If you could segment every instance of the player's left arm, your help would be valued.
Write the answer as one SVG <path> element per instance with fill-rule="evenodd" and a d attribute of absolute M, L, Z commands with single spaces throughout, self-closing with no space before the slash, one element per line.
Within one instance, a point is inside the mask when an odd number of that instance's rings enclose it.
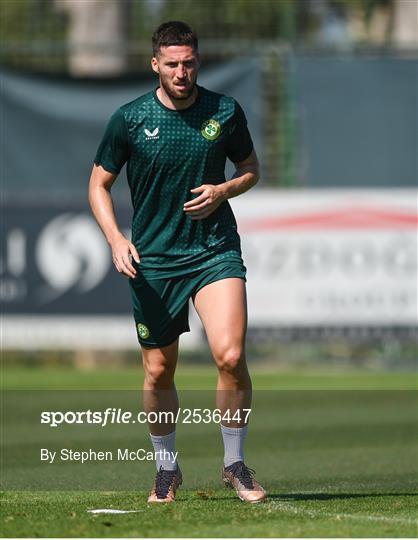
<path fill-rule="evenodd" d="M 259 178 L 259 164 L 254 148 L 251 153 L 246 159 L 235 164 L 236 170 L 231 180 L 218 185 L 204 184 L 191 190 L 192 193 L 199 194 L 196 198 L 183 204 L 185 213 L 195 220 L 203 219 L 209 216 L 222 203 L 228 199 L 235 197 L 247 191 L 256 184 Z"/>

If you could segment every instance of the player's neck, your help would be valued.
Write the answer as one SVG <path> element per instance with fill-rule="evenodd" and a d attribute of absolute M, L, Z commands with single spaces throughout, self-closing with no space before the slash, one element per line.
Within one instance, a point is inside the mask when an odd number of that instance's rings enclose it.
<path fill-rule="evenodd" d="M 180 110 L 185 109 L 189 107 L 194 103 L 197 98 L 198 94 L 198 90 L 195 84 L 192 94 L 186 99 L 176 100 L 178 99 L 173 98 L 166 93 L 162 86 L 159 86 L 156 91 L 157 97 L 165 107 L 174 110 Z"/>

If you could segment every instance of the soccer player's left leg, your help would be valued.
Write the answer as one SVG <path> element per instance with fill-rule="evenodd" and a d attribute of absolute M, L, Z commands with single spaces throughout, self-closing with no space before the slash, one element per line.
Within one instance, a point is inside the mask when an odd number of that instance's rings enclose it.
<path fill-rule="evenodd" d="M 170 503 L 175 501 L 176 491 L 182 482 L 182 475 L 175 457 L 175 422 L 170 420 L 175 417 L 178 407 L 178 399 L 174 381 L 174 376 L 178 353 L 178 338 L 168 346 L 157 348 L 150 348 L 142 347 L 142 356 L 145 375 L 144 380 L 144 409 L 147 413 L 163 411 L 169 413 L 165 422 L 153 423 L 149 424 L 151 440 L 155 451 L 157 471 L 154 484 L 148 499 L 148 503 Z"/>
<path fill-rule="evenodd" d="M 221 411 L 223 419 L 221 425 L 225 451 L 222 475 L 226 485 L 234 488 L 241 499 L 250 502 L 259 502 L 265 499 L 267 493 L 253 477 L 253 471 L 244 464 L 243 446 L 247 431 L 247 426 L 245 410 L 251 408 L 251 381 L 248 371 L 245 356 L 245 337 L 247 325 L 247 309 L 245 283 L 243 279 L 232 277 L 216 281 L 205 286 L 197 292 L 194 298 L 194 305 L 205 329 L 211 351 L 218 369 L 217 406 Z"/>

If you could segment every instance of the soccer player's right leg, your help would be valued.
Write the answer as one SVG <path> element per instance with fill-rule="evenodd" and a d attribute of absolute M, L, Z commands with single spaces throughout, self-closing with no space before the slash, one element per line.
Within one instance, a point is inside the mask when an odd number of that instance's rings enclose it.
<path fill-rule="evenodd" d="M 178 353 L 178 338 L 171 344 L 164 347 L 151 349 L 142 347 L 142 352 L 144 371 L 144 409 L 147 413 L 164 411 L 168 413 L 162 422 L 149 423 L 150 435 L 156 458 L 157 472 L 154 484 L 147 502 L 174 502 L 176 491 L 182 481 L 182 475 L 175 458 L 175 419 L 178 408 L 178 398 L 174 381 L 174 377 Z"/>
<path fill-rule="evenodd" d="M 190 293 L 181 278 L 150 278 L 138 271 L 136 278 L 130 280 L 130 285 L 138 340 L 141 346 L 145 376 L 144 381 L 144 410 L 148 413 L 159 413 L 158 422 L 149 423 L 151 439 L 156 457 L 157 473 L 155 483 L 148 502 L 174 502 L 176 489 L 181 483 L 181 473 L 175 458 L 175 420 L 178 408 L 178 399 L 174 381 L 174 377 L 177 360 L 179 335 L 189 330 L 188 317 L 188 304 Z"/>

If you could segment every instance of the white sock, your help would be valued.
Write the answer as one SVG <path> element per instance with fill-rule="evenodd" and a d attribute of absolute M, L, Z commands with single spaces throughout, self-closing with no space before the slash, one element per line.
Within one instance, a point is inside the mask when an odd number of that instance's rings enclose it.
<path fill-rule="evenodd" d="M 224 466 L 227 467 L 238 461 L 244 461 L 244 457 L 243 448 L 245 439 L 247 434 L 248 426 L 246 426 L 239 428 L 235 428 L 227 427 L 221 424 L 221 429 L 224 445 Z"/>
<path fill-rule="evenodd" d="M 177 463 L 174 457 L 175 453 L 175 436 L 176 432 L 174 430 L 172 433 L 162 436 L 158 436 L 150 434 L 151 439 L 156 457 L 156 465 L 158 472 L 161 466 L 165 470 L 176 470 L 177 466 Z"/>

